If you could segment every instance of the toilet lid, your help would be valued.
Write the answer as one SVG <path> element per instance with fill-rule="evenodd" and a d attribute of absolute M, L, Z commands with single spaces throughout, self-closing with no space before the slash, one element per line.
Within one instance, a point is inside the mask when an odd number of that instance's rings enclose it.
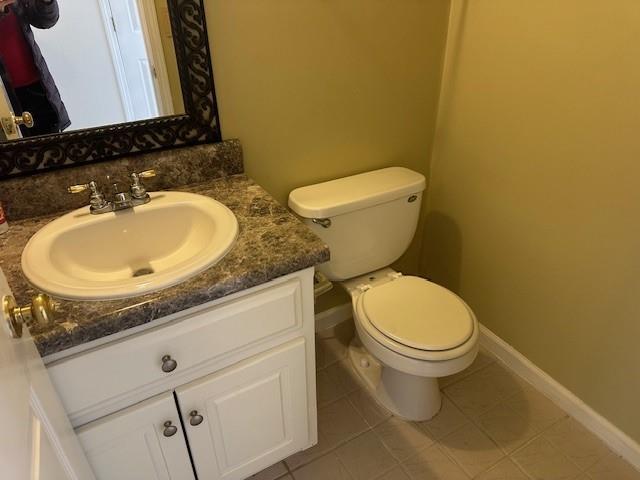
<path fill-rule="evenodd" d="M 473 319 L 468 307 L 460 298 L 448 290 L 424 279 L 412 276 L 403 276 L 395 280 L 370 289 L 363 293 L 362 304 L 363 310 L 370 323 L 384 335 L 404 345 L 420 350 L 437 351 L 455 348 L 468 340 L 473 332 Z"/>

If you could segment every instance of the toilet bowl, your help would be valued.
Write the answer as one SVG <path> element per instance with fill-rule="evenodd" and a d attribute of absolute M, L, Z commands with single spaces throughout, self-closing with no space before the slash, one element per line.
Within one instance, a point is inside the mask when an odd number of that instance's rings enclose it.
<path fill-rule="evenodd" d="M 349 355 L 356 370 L 376 399 L 394 414 L 409 420 L 422 421 L 432 417 L 440 410 L 441 398 L 437 379 L 463 370 L 473 362 L 478 350 L 478 323 L 472 311 L 461 298 L 443 287 L 420 277 L 400 274 L 389 268 L 408 248 L 417 228 L 421 201 L 426 182 L 424 175 L 402 167 L 391 167 L 296 189 L 289 194 L 289 206 L 330 248 L 331 260 L 318 268 L 329 280 L 340 282 L 351 295 L 357 336 L 350 346 Z"/>
<path fill-rule="evenodd" d="M 370 391 L 381 404 L 396 415 L 409 420 L 421 421 L 430 419 L 440 410 L 441 398 L 437 378 L 460 372 L 469 366 L 477 356 L 479 331 L 476 317 L 462 299 L 446 289 L 419 277 L 402 275 L 388 268 L 342 283 L 352 297 L 354 320 L 357 336 L 349 347 L 349 356 L 354 368 Z"/>

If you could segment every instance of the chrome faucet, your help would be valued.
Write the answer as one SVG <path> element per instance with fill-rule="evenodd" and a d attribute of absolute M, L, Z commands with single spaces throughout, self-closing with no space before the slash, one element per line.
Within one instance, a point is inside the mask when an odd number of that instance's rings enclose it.
<path fill-rule="evenodd" d="M 150 178 L 157 176 L 155 170 L 147 170 L 142 172 L 130 174 L 131 183 L 128 190 L 121 188 L 120 183 L 114 182 L 111 178 L 107 177 L 110 182 L 113 191 L 110 199 L 107 199 L 105 195 L 100 190 L 96 182 L 92 181 L 86 184 L 73 185 L 67 188 L 68 192 L 74 194 L 81 193 L 87 191 L 91 192 L 89 204 L 91 214 L 99 214 L 122 210 L 145 204 L 150 201 L 150 197 L 141 179 Z"/>

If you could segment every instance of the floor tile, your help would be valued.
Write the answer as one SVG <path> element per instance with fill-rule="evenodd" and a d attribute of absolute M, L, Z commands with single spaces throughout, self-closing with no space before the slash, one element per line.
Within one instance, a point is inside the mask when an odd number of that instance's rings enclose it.
<path fill-rule="evenodd" d="M 344 371 L 344 366 L 339 362 L 337 362 L 317 372 L 316 378 L 317 382 L 317 395 L 318 407 L 321 407 L 338 399 L 352 391 L 356 388 L 349 376 Z"/>
<path fill-rule="evenodd" d="M 386 447 L 396 459 L 401 461 L 417 453 L 423 447 L 430 445 L 435 442 L 430 435 L 417 424 L 412 422 L 405 421 L 397 417 L 392 417 L 375 427 L 374 431 Z"/>
<path fill-rule="evenodd" d="M 515 463 L 510 458 L 505 458 L 487 471 L 476 477 L 479 480 L 528 480 L 527 475 L 521 471 Z"/>
<path fill-rule="evenodd" d="M 510 372 L 499 363 L 495 362 L 460 381 L 445 388 L 445 393 L 463 413 L 475 417 L 485 412 L 507 398 L 514 395 L 523 389 L 526 383 L 516 375 Z"/>
<path fill-rule="evenodd" d="M 436 416 L 429 420 L 424 422 L 420 422 L 420 426 L 430 433 L 433 438 L 438 439 L 442 438 L 469 422 L 468 418 L 450 401 L 448 397 L 444 396 L 442 398 L 442 406 L 440 411 Z"/>
<path fill-rule="evenodd" d="M 544 437 L 548 439 L 551 443 L 563 453 L 582 470 L 587 469 L 609 454 L 609 450 L 603 442 L 572 418 L 569 417 L 555 425 L 544 433 Z"/>
<path fill-rule="evenodd" d="M 547 480 L 558 480 L 573 479 L 580 474 L 580 470 L 544 437 L 539 437 L 513 454 L 512 458 L 528 475 L 534 479 Z"/>
<path fill-rule="evenodd" d="M 314 446 L 306 450 L 297 453 L 287 458 L 285 461 L 289 468 L 293 470 L 325 454 L 337 446 L 345 441 L 356 436 L 369 428 L 352 406 L 345 396 L 342 399 L 318 409 L 318 443 Z"/>
<path fill-rule="evenodd" d="M 327 373 L 328 368 L 325 368 L 317 372 L 316 377 L 316 388 L 317 406 L 320 407 L 337 400 L 347 393 L 342 389 L 340 384 L 334 381 L 328 371 Z"/>
<path fill-rule="evenodd" d="M 283 462 L 278 462 L 280 463 L 275 464 L 250 477 L 246 480 L 275 480 L 280 478 L 289 472 Z"/>
<path fill-rule="evenodd" d="M 322 369 L 329 365 L 327 359 L 327 355 L 324 349 L 323 344 L 316 336 L 315 343 L 315 358 L 316 370 Z"/>
<path fill-rule="evenodd" d="M 529 385 L 525 385 L 520 391 L 505 401 L 505 402 L 513 411 L 526 418 L 529 424 L 537 431 L 541 431 L 546 429 L 563 418 L 567 416 L 565 412 L 542 394 Z"/>
<path fill-rule="evenodd" d="M 402 465 L 406 472 L 412 480 L 468 480 L 468 477 L 460 467 L 444 454 L 436 444 L 434 444 L 421 450 L 418 454 L 404 461 Z"/>
<path fill-rule="evenodd" d="M 428 422 L 407 422 L 394 416 L 377 402 L 362 385 L 348 358 L 348 346 L 353 334 L 353 324 L 320 332 L 316 337 L 318 417 L 318 445 L 297 454 L 253 476 L 250 480 L 427 480 L 431 479 L 454 480 L 524 480 L 529 479 L 552 480 L 640 480 L 640 473 L 622 459 L 611 453 L 603 443 L 533 387 L 509 370 L 489 353 L 482 350 L 468 370 L 440 380 L 444 390 L 442 410 Z"/>
<path fill-rule="evenodd" d="M 346 469 L 339 460 L 337 456 L 333 452 L 321 457 L 293 472 L 293 476 L 295 480 L 352 480 Z"/>
<path fill-rule="evenodd" d="M 487 470 L 502 458 L 504 454 L 496 444 L 483 432 L 478 427 L 473 424 L 468 424 L 439 441 L 441 446 L 459 463 L 469 476 L 473 477 Z"/>
<path fill-rule="evenodd" d="M 349 394 L 348 398 L 351 403 L 358 412 L 364 419 L 369 426 L 374 427 L 382 422 L 391 416 L 391 413 L 383 407 L 378 404 L 365 389 L 359 389 Z"/>
<path fill-rule="evenodd" d="M 323 368 L 346 357 L 349 344 L 354 335 L 354 331 L 353 322 L 344 322 L 334 327 L 321 331 L 316 334 L 316 344 L 320 353 L 317 357 L 317 368 Z"/>
<path fill-rule="evenodd" d="M 294 454 L 287 458 L 285 462 L 289 468 L 292 470 L 310 462 L 315 459 L 329 452 L 335 445 L 330 445 L 322 433 L 323 432 L 318 432 L 318 443 L 312 447 Z"/>
<path fill-rule="evenodd" d="M 500 403 L 478 417 L 477 421 L 480 426 L 489 436 L 492 440 L 496 442 L 505 453 L 510 453 L 526 443 L 539 433 L 530 420 L 518 414 L 511 409 L 504 403 Z"/>
<path fill-rule="evenodd" d="M 349 393 L 365 387 L 351 363 L 350 358 L 344 358 L 335 364 L 336 366 L 336 372 L 337 378 Z"/>
<path fill-rule="evenodd" d="M 356 436 L 369 428 L 363 419 L 356 411 L 349 401 L 346 397 L 318 409 L 318 429 L 327 443 L 328 447 L 333 447 L 347 440 Z"/>
<path fill-rule="evenodd" d="M 466 369 L 456 374 L 440 378 L 439 381 L 441 388 L 443 388 L 481 369 L 495 361 L 495 357 L 489 352 L 482 348 L 481 348 L 473 363 Z"/>
<path fill-rule="evenodd" d="M 603 458 L 602 458 L 594 465 L 587 470 L 587 473 L 592 480 L 640 480 L 640 473 L 636 470 L 627 462 L 613 453 L 610 453 Z"/>
<path fill-rule="evenodd" d="M 390 471 L 375 480 L 410 480 L 410 478 L 406 472 L 399 465 Z"/>
<path fill-rule="evenodd" d="M 351 475 L 356 480 L 368 480 L 376 477 L 380 474 L 393 468 L 397 463 L 378 438 L 371 430 L 353 440 L 348 442 L 337 449 L 335 453 Z"/>

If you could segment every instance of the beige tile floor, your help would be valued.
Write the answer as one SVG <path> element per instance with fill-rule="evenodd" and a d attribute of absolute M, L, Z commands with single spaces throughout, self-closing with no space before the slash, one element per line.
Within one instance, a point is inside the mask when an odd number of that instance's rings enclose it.
<path fill-rule="evenodd" d="M 487 352 L 482 351 L 472 366 L 464 372 L 441 380 L 443 403 L 442 411 L 432 420 L 419 423 L 403 421 L 379 406 L 361 387 L 346 357 L 348 341 L 353 333 L 350 324 L 343 324 L 335 331 L 320 332 L 317 339 L 317 387 L 319 443 L 307 451 L 298 453 L 252 477 L 253 480 L 429 480 L 433 479 L 454 480 L 524 480 L 533 479 L 556 480 L 640 480 L 640 473 L 610 451 L 603 443 L 532 387 L 507 369 Z"/>

